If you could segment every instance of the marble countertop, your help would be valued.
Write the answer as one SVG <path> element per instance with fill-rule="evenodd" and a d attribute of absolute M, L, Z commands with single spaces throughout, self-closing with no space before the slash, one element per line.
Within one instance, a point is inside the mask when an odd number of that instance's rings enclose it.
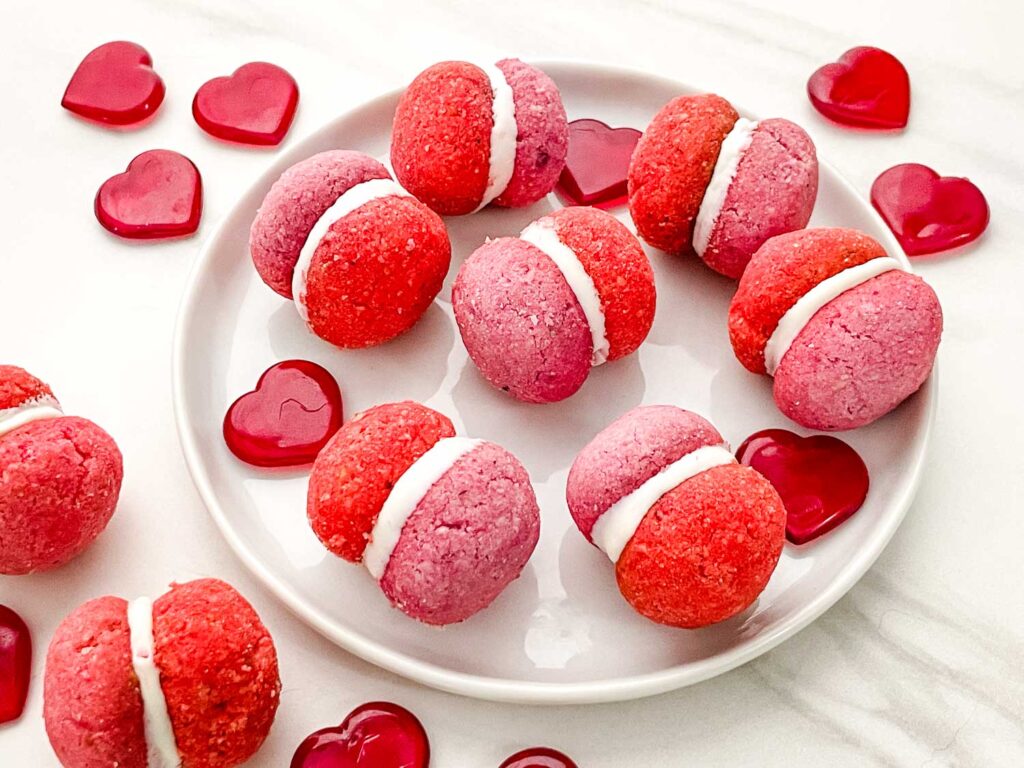
<path fill-rule="evenodd" d="M 4 362 L 17 363 L 58 384 L 68 409 L 95 417 L 118 438 L 127 460 L 121 506 L 106 534 L 82 557 L 56 573 L 0 579 L 0 600 L 29 616 L 37 639 L 33 686 L 27 712 L 19 722 L 0 728 L 0 766 L 57 766 L 41 722 L 43 655 L 52 630 L 67 612 L 94 595 L 155 593 L 169 580 L 214 575 L 230 580 L 255 604 L 279 643 L 285 702 L 266 746 L 249 765 L 284 766 L 302 737 L 368 699 L 397 699 L 419 714 L 431 734 L 436 767 L 492 766 L 521 746 L 545 743 L 565 749 L 584 768 L 632 766 L 1024 766 L 1024 557 L 1024 476 L 1012 442 L 1024 429 L 1017 378 L 1024 373 L 1024 305 L 1019 294 L 1024 278 L 1024 144 L 1005 137 L 1024 122 L 1024 10 L 1011 0 L 949 3 L 920 11 L 919 4 L 874 0 L 839 5 L 804 0 L 591 2 L 273 2 L 269 0 L 125 0 L 83 3 L 60 0 L 7 7 L 0 33 L 4 119 L 0 123 L 4 236 L 0 312 Z M 918 260 L 918 269 L 940 292 L 946 315 L 939 412 L 923 485 L 907 519 L 873 569 L 836 607 L 782 646 L 729 674 L 672 694 L 625 704 L 547 709 L 482 703 L 428 690 L 356 660 L 301 623 L 252 578 L 224 543 L 197 496 L 181 456 L 171 411 L 170 346 L 174 319 L 187 272 L 205 235 L 275 154 L 220 145 L 202 134 L 190 117 L 191 96 L 203 81 L 253 59 L 270 60 L 291 70 L 302 90 L 300 110 L 286 146 L 346 108 L 408 81 L 419 69 L 441 58 L 494 58 L 509 54 L 532 59 L 571 58 L 611 62 L 665 74 L 721 93 L 756 112 L 791 117 L 807 127 L 825 157 L 865 193 L 878 172 L 898 162 L 921 161 L 946 174 L 971 176 L 990 200 L 993 221 L 981 242 L 946 257 Z M 134 246 L 106 235 L 93 218 L 91 200 L 99 184 L 140 152 L 155 147 L 177 148 L 199 164 L 207 184 L 203 225 L 194 239 Z M 856 44 L 874 44 L 898 54 L 910 71 L 914 98 L 910 126 L 901 134 L 873 135 L 834 128 L 812 111 L 803 88 L 811 71 Z M 79 59 L 96 44 L 121 37 L 146 45 L 169 89 L 156 120 L 139 132 L 113 132 L 81 123 L 59 108 L 60 94 Z"/>

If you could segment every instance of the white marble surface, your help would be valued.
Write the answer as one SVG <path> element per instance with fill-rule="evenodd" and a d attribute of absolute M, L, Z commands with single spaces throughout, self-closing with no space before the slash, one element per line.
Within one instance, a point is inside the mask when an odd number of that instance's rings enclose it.
<path fill-rule="evenodd" d="M 278 642 L 285 690 L 276 726 L 253 766 L 285 766 L 300 738 L 372 697 L 398 700 L 417 712 L 431 733 L 437 767 L 493 766 L 518 747 L 543 742 L 565 749 L 585 768 L 632 766 L 1024 766 L 1024 557 L 1024 481 L 1015 439 L 1024 429 L 1017 379 L 1024 371 L 1022 351 L 1024 261 L 1018 245 L 1024 235 L 1024 146 L 1015 137 L 1024 119 L 1024 58 L 1018 38 L 1024 13 L 1013 0 L 918 4 L 876 0 L 831 5 L 812 0 L 669 2 L 373 2 L 278 3 L 271 0 L 82 2 L 8 3 L 0 29 L 0 85 L 5 108 L 0 127 L 0 208 L 3 212 L 2 356 L 52 381 L 69 411 L 91 416 L 113 433 L 126 453 L 126 479 L 120 509 L 106 534 L 78 561 L 52 574 L 0 579 L 0 602 L 18 607 L 35 629 L 37 654 L 29 708 L 20 722 L 0 728 L 0 766 L 56 766 L 41 724 L 43 654 L 56 623 L 81 601 L 102 594 L 158 593 L 168 580 L 214 575 L 228 579 L 254 602 Z M 629 704 L 547 710 L 472 702 L 418 687 L 353 659 L 298 622 L 248 575 L 220 538 L 193 488 L 177 445 L 170 402 L 170 338 L 181 287 L 203 237 L 273 153 L 223 146 L 203 135 L 190 118 L 190 99 L 200 83 L 252 59 L 268 59 L 289 68 L 303 89 L 299 115 L 288 142 L 441 57 L 589 58 L 659 71 L 722 93 L 758 113 L 792 117 L 809 128 L 821 152 L 866 192 L 876 173 L 900 161 L 919 161 L 978 182 L 992 205 L 992 225 L 980 243 L 952 256 L 917 263 L 939 292 L 946 312 L 940 411 L 924 485 L 905 523 L 870 574 L 826 615 L 780 648 L 727 675 L 683 691 Z M 156 146 L 182 150 L 199 165 L 206 181 L 205 220 L 196 238 L 171 243 L 132 245 L 106 235 L 92 218 L 91 201 L 97 186 L 139 152 Z M 914 98 L 910 127 L 900 135 L 867 135 L 831 127 L 811 111 L 803 86 L 811 70 L 855 44 L 876 44 L 897 53 L 910 69 Z M 83 124 L 58 108 L 63 86 L 81 57 L 93 46 L 117 37 L 135 40 L 149 48 L 170 92 L 156 120 L 142 131 L 118 133 Z"/>

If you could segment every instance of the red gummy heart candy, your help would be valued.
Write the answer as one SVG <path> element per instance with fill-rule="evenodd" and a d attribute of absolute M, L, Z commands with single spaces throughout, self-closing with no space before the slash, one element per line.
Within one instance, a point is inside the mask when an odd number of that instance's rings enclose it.
<path fill-rule="evenodd" d="M 837 62 L 825 65 L 812 74 L 807 85 L 809 97 L 815 108 L 825 116 L 839 123 L 863 128 L 890 129 L 906 127 L 910 106 L 910 86 L 908 74 L 903 64 L 890 53 L 874 47 L 856 47 L 844 53 Z"/>
<path fill-rule="evenodd" d="M 272 366 L 261 375 L 254 390 L 239 397 L 228 409 L 223 425 L 224 436 L 230 450 L 241 460 L 257 466 L 268 467 L 298 466 L 311 463 L 322 448 L 341 426 L 343 421 L 342 397 L 338 384 L 328 371 L 315 363 L 303 360 L 288 360 Z"/>
<path fill-rule="evenodd" d="M 640 131 L 630 128 L 611 128 L 603 122 L 592 119 L 581 119 L 569 123 L 569 141 L 566 163 L 558 184 L 559 189 L 572 205 L 590 205 L 602 208 L 612 208 L 626 202 L 628 165 L 634 149 L 641 135 Z"/>
<path fill-rule="evenodd" d="M 384 702 L 372 702 L 360 706 L 347 716 L 340 726 L 316 731 L 304 740 L 297 749 L 290 764 L 291 768 L 426 768 L 429 764 L 429 745 L 426 733 L 418 719 L 409 711 L 395 704 Z"/>
<path fill-rule="evenodd" d="M 804 438 L 783 429 L 770 429 L 755 433 L 745 440 L 736 453 L 738 460 L 763 474 L 777 490 L 787 511 L 786 537 L 795 544 L 804 544 L 833 529 L 850 517 L 862 506 L 870 486 L 867 466 L 852 447 L 835 437 L 820 435 Z"/>
<path fill-rule="evenodd" d="M 500 768 L 577 768 L 576 764 L 567 756 L 555 750 L 544 747 L 538 747 L 521 751 L 509 757 L 501 764 Z"/>
<path fill-rule="evenodd" d="M 198 228 L 202 207 L 202 186 L 199 171 L 189 159 L 178 153 L 168 150 L 150 150 L 139 155 L 130 162 L 126 171 L 107 180 L 100 188 L 95 199 L 95 214 L 102 226 L 111 232 L 124 238 L 141 239 L 164 238 L 191 234 Z"/>
<path fill-rule="evenodd" d="M 201 128 L 211 135 L 225 140 L 256 145 L 276 145 L 281 141 L 289 129 L 295 113 L 299 96 L 297 84 L 288 72 L 272 63 L 254 62 L 241 66 L 231 76 L 214 78 L 199 88 L 192 104 L 193 116 Z"/>
<path fill-rule="evenodd" d="M 989 210 L 984 194 L 971 182 L 965 178 L 939 176 L 934 170 L 921 164 L 909 163 L 895 166 L 882 173 L 874 182 L 871 189 L 871 201 L 895 235 L 908 255 L 923 255 L 945 250 L 971 242 L 980 236 L 989 223 Z"/>
<path fill-rule="evenodd" d="M 31 672 L 31 664 L 32 650 L 30 633 L 24 621 L 10 608 L 0 605 L 0 724 L 17 719 L 22 713 L 26 702 Z"/>
<path fill-rule="evenodd" d="M 61 104 L 66 109 L 86 118 L 114 125 L 129 125 L 140 122 L 154 113 L 162 102 L 165 94 L 165 84 L 152 68 L 152 59 L 145 49 L 134 43 L 123 41 L 105 43 L 90 52 L 79 65 L 66 88 Z"/>

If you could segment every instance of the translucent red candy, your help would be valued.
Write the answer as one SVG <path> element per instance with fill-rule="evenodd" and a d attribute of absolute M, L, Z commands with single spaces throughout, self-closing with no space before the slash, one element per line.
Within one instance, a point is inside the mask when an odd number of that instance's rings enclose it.
<path fill-rule="evenodd" d="M 854 449 L 838 438 L 821 435 L 804 438 L 783 429 L 770 429 L 755 433 L 746 439 L 737 451 L 737 460 L 763 474 L 777 490 L 787 511 L 786 536 L 793 544 L 804 544 L 835 528 L 850 517 L 862 506 L 869 488 L 868 468 Z"/>
<path fill-rule="evenodd" d="M 198 169 L 188 158 L 170 150 L 150 150 L 139 155 L 130 162 L 126 171 L 110 178 L 100 188 L 95 199 L 95 215 L 102 226 L 116 235 L 131 239 L 149 239 L 181 236 L 193 233 L 198 227 L 202 210 L 202 184 Z"/>
<path fill-rule="evenodd" d="M 24 709 L 31 675 L 31 662 L 32 656 L 31 637 L 27 626 L 18 614 L 8 607 L 0 605 L 0 723 L 12 721 L 20 717 Z"/>
<path fill-rule="evenodd" d="M 194 98 L 192 109 L 194 118 L 201 128 L 211 135 L 229 141 L 258 145 L 275 145 L 281 142 L 291 125 L 297 106 L 299 94 L 297 84 L 290 74 L 280 67 L 266 62 L 254 62 L 241 66 L 230 76 L 214 78 L 200 87 Z"/>
<path fill-rule="evenodd" d="M 603 208 L 610 208 L 624 204 L 627 197 L 627 174 L 630 158 L 641 135 L 640 131 L 630 128 L 612 128 L 600 121 L 592 119 L 581 119 L 569 123 L 569 142 L 566 163 L 558 184 L 558 189 L 571 205 L 585 205 Z"/>
<path fill-rule="evenodd" d="M 313 733 L 300 744 L 290 764 L 290 768 L 428 768 L 430 753 L 428 739 L 422 725 L 412 713 L 400 706 L 387 702 L 373 702 L 362 705 L 349 714 L 338 727 L 322 729 Z"/>
<path fill-rule="evenodd" d="M 871 189 L 871 200 L 908 255 L 920 255 L 938 252 L 966 244 L 978 238 L 987 227 L 989 220 L 989 209 L 986 199 L 976 185 L 964 178 L 941 176 L 929 167 L 920 164 L 908 163 L 895 166 L 883 172 L 874 182 Z"/>
<path fill-rule="evenodd" d="M 320 450 L 341 426 L 343 421 L 343 406 L 340 388 L 330 372 L 315 363 L 303 360 L 289 360 L 274 365 L 262 374 L 254 390 L 239 397 L 228 409 L 223 425 L 223 433 L 229 449 L 241 460 L 257 466 L 270 467 L 297 466 L 312 463 Z"/>
<path fill-rule="evenodd" d="M 164 100 L 165 84 L 152 68 L 152 59 L 145 49 L 133 42 L 117 41 L 104 44 L 90 52 L 79 65 L 69 82 L 61 102 L 64 108 L 88 119 L 121 126 L 138 123 L 153 114 Z"/>
<path fill-rule="evenodd" d="M 896 57 L 886 51 L 872 47 L 856 47 L 843 54 L 837 62 L 825 65 L 813 73 L 807 84 L 809 98 L 816 109 L 831 120 L 842 124 L 864 128 L 885 129 L 903 128 L 907 124 L 910 106 L 910 82 L 906 69 Z"/>
<path fill-rule="evenodd" d="M 500 768 L 577 768 L 576 764 L 567 756 L 555 750 L 544 747 L 537 747 L 521 751 L 509 757 L 501 764 Z"/>

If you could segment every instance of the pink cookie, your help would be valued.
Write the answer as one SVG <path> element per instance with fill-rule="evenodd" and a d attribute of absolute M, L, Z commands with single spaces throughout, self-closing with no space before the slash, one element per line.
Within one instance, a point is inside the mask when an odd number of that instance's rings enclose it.
<path fill-rule="evenodd" d="M 44 683 L 44 719 L 50 743 L 65 768 L 96 768 L 103 766 L 144 768 L 148 765 L 181 765 L 187 768 L 231 768 L 248 760 L 262 745 L 273 721 L 279 700 L 280 684 L 274 641 L 249 603 L 228 584 L 211 578 L 175 585 L 155 602 L 144 598 L 129 603 L 117 597 L 102 597 L 85 603 L 65 618 L 54 634 L 47 656 Z"/>
<path fill-rule="evenodd" d="M 420 200 L 442 215 L 468 214 L 490 203 L 510 208 L 530 205 L 552 191 L 563 169 L 568 145 L 568 124 L 557 86 L 545 73 L 516 59 L 504 59 L 495 65 L 479 66 L 467 62 L 449 61 L 434 65 L 417 76 L 400 99 L 394 120 L 391 159 L 397 179 Z"/>
<path fill-rule="evenodd" d="M 87 419 L 64 416 L 49 387 L 22 369 L 12 366 L 0 366 L 0 549 L 0 574 L 22 574 L 53 569 L 76 557 L 104 530 L 116 507 L 123 475 L 121 455 L 111 436 Z"/>
<path fill-rule="evenodd" d="M 496 387 L 523 401 L 542 403 L 566 399 L 581 387 L 592 367 L 627 356 L 636 350 L 646 337 L 653 322 L 656 299 L 653 272 L 638 240 L 614 216 L 590 207 L 564 208 L 531 224 L 516 238 L 502 238 L 486 243 L 468 258 L 456 278 L 452 295 L 454 313 L 467 351 L 485 378 Z"/>
<path fill-rule="evenodd" d="M 809 220 L 817 194 L 818 166 L 813 142 L 800 127 L 782 118 L 755 122 L 740 117 L 726 100 L 714 95 L 682 96 L 668 103 L 652 121 L 633 154 L 629 171 L 630 209 L 640 235 L 648 243 L 670 253 L 696 252 L 710 267 L 727 276 L 738 279 L 754 251 L 770 237 L 804 227 Z"/>
<path fill-rule="evenodd" d="M 576 457 L 568 477 L 566 495 L 570 512 L 582 533 L 614 562 L 620 592 L 639 613 L 656 622 L 679 627 L 696 628 L 727 619 L 749 607 L 765 587 L 781 555 L 784 539 L 785 511 L 781 500 L 765 477 L 738 464 L 716 429 L 702 417 L 672 406 L 644 406 L 629 411 L 600 432 Z"/>
<path fill-rule="evenodd" d="M 942 330 L 942 310 L 934 291 L 920 278 L 905 271 L 901 263 L 887 256 L 878 242 L 855 230 L 820 228 L 800 231 L 772 238 L 758 250 L 743 276 L 730 307 L 729 328 L 732 345 L 740 362 L 752 372 L 774 375 L 774 397 L 781 411 L 799 424 L 817 430 L 843 430 L 863 426 L 888 413 L 921 387 L 932 369 Z"/>
<path fill-rule="evenodd" d="M 269 191 L 250 230 L 250 249 L 255 266 L 266 283 L 281 295 L 293 299 L 299 314 L 314 333 L 339 347 L 356 348 L 383 343 L 413 327 L 439 292 L 450 263 L 450 244 L 442 220 L 393 181 L 382 164 L 366 155 L 348 151 L 329 151 L 314 156 L 288 169 Z"/>
<path fill-rule="evenodd" d="M 512 454 L 492 443 L 455 436 L 451 422 L 443 415 L 410 401 L 373 407 L 344 425 L 318 455 L 308 484 L 307 513 L 314 532 L 333 553 L 349 561 L 364 563 L 391 602 L 408 615 L 429 624 L 442 625 L 460 622 L 487 607 L 521 573 L 539 538 L 539 509 L 526 471 Z"/>

